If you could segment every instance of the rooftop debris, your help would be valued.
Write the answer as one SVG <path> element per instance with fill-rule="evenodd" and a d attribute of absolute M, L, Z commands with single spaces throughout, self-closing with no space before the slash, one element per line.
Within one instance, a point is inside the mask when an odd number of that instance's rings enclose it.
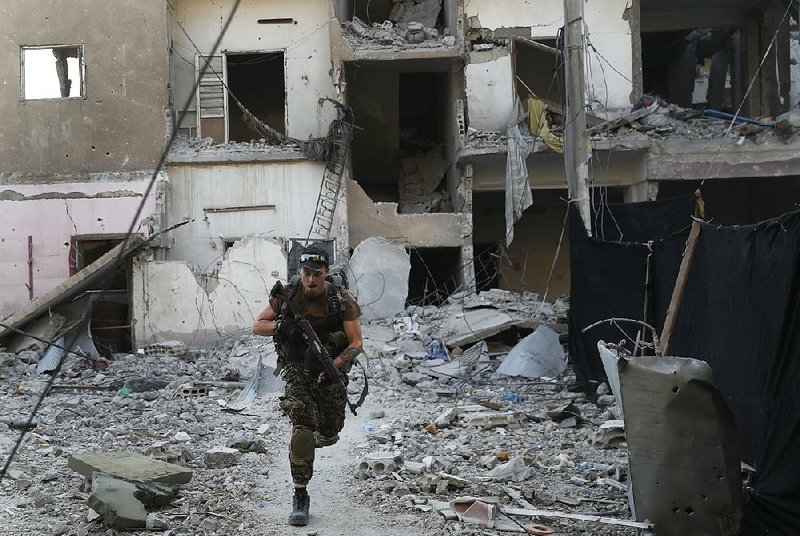
<path fill-rule="evenodd" d="M 388 19 L 382 22 L 374 21 L 370 24 L 356 17 L 342 25 L 345 30 L 345 36 L 354 48 L 423 48 L 454 47 L 456 43 L 455 37 L 449 35 L 449 31 L 436 26 L 442 6 L 442 0 L 425 0 L 421 2 L 416 2 L 412 0 L 394 2 L 394 7 Z"/>

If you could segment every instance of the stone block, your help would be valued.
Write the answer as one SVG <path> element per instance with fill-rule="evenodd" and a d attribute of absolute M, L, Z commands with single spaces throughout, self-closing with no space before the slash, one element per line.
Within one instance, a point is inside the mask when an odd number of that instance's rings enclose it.
<path fill-rule="evenodd" d="M 518 376 L 527 378 L 554 377 L 563 373 L 566 368 L 565 352 L 559 341 L 559 334 L 545 325 L 540 325 L 534 332 L 520 341 L 505 358 L 498 369 L 498 373 L 508 376 Z"/>
<path fill-rule="evenodd" d="M 230 467 L 239 464 L 242 454 L 236 449 L 227 447 L 213 447 L 205 452 L 204 457 L 204 462 L 207 468 L 218 469 Z"/>
<path fill-rule="evenodd" d="M 104 517 L 106 523 L 119 529 L 132 530 L 146 528 L 147 512 L 143 504 L 136 498 L 135 494 L 138 490 L 136 484 L 101 473 L 93 473 L 92 478 L 92 493 L 88 500 L 88 506 Z"/>
<path fill-rule="evenodd" d="M 411 267 L 410 257 L 403 246 L 381 238 L 367 238 L 356 247 L 349 263 L 351 290 L 361 305 L 363 313 L 369 320 L 391 317 L 405 310 L 405 302 L 408 295 L 408 280 Z"/>
<path fill-rule="evenodd" d="M 185 467 L 161 461 L 133 452 L 106 452 L 102 453 L 87 453 L 70 456 L 68 460 L 68 467 L 90 480 L 93 472 L 104 473 L 110 476 L 134 482 L 159 482 L 170 485 L 178 485 L 188 483 L 192 477 L 192 471 Z"/>

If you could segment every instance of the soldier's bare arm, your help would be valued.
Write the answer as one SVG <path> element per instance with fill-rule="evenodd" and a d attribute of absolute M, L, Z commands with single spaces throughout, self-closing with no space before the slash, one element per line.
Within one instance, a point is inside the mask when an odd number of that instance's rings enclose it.
<path fill-rule="evenodd" d="M 348 348 L 344 350 L 341 354 L 334 359 L 334 365 L 338 367 L 352 360 L 361 352 L 362 346 L 362 333 L 361 326 L 358 320 L 344 320 L 343 323 L 344 330 L 348 341 Z"/>
<path fill-rule="evenodd" d="M 253 333 L 257 335 L 266 336 L 270 336 L 274 335 L 275 323 L 277 316 L 271 306 L 267 306 L 259 315 L 253 326 Z"/>

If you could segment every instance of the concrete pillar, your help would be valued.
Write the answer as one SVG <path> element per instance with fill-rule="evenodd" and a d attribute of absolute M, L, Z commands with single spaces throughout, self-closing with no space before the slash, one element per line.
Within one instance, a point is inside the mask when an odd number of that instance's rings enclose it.
<path fill-rule="evenodd" d="M 476 282 L 474 260 L 473 237 L 473 205 L 472 196 L 473 192 L 472 188 L 473 184 L 473 167 L 471 163 L 467 163 L 465 167 L 462 179 L 462 191 L 464 198 L 464 202 L 462 210 L 465 222 L 464 225 L 463 241 L 461 249 L 461 281 L 464 291 L 473 294 L 476 292 Z"/>
<path fill-rule="evenodd" d="M 624 202 L 628 203 L 633 202 L 651 201 L 657 199 L 659 182 L 653 181 L 643 181 L 632 184 L 624 189 Z"/>

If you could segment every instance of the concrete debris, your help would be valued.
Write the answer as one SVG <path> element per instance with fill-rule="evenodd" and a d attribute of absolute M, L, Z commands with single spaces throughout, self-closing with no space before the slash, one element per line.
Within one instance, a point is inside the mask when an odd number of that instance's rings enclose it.
<path fill-rule="evenodd" d="M 499 427 L 511 426 L 524 420 L 522 416 L 514 412 L 480 412 L 478 413 L 471 413 L 465 416 L 464 421 L 467 426 L 473 426 L 488 429 Z"/>
<path fill-rule="evenodd" d="M 217 446 L 210 449 L 204 453 L 203 460 L 206 467 L 210 469 L 222 469 L 231 467 L 240 463 L 242 455 L 240 451 L 235 448 Z"/>
<path fill-rule="evenodd" d="M 442 0 L 424 0 L 420 2 L 413 0 L 406 0 L 395 3 L 388 20 L 381 22 L 372 22 L 371 25 L 357 17 L 348 22 L 342 24 L 345 36 L 354 48 L 371 48 L 392 47 L 394 48 L 455 46 L 455 39 L 448 35 L 442 38 L 436 27 L 442 6 Z"/>
<path fill-rule="evenodd" d="M 70 456 L 67 464 L 69 468 L 90 480 L 94 474 L 99 473 L 133 482 L 159 482 L 171 485 L 178 485 L 188 483 L 192 477 L 192 471 L 184 467 L 159 461 L 133 452 L 102 452 L 78 454 Z"/>
<path fill-rule="evenodd" d="M 130 530 L 146 528 L 146 523 L 148 514 L 143 504 L 135 495 L 138 490 L 136 484 L 101 473 L 96 473 L 92 476 L 91 495 L 88 500 L 89 507 L 101 515 L 108 524 L 116 528 L 124 530 Z"/>
<path fill-rule="evenodd" d="M 410 256 L 402 245 L 380 238 L 370 238 L 360 243 L 355 249 L 349 263 L 349 278 L 351 291 L 361 305 L 364 314 L 369 320 L 391 317 L 405 310 L 405 302 L 408 295 L 408 277 L 411 269 Z"/>
<path fill-rule="evenodd" d="M 605 449 L 616 448 L 624 445 L 625 439 L 625 429 L 623 420 L 609 420 L 602 424 L 596 432 L 591 436 L 590 441 L 593 446 Z"/>
<path fill-rule="evenodd" d="M 261 438 L 245 434 L 240 434 L 231 439 L 227 444 L 227 447 L 236 449 L 242 452 L 252 452 L 260 454 L 264 454 L 268 452 L 268 449 L 265 441 Z"/>
<path fill-rule="evenodd" d="M 367 455 L 361 460 L 358 466 L 358 470 L 362 473 L 362 479 L 367 475 L 376 476 L 390 474 L 401 469 L 403 465 L 403 457 L 389 452 L 375 452 Z"/>
<path fill-rule="evenodd" d="M 140 351 L 146 355 L 153 356 L 161 356 L 184 357 L 188 352 L 188 348 L 186 344 L 180 341 L 167 341 L 144 346 Z"/>
<path fill-rule="evenodd" d="M 369 363 L 371 394 L 359 415 L 369 416 L 369 422 L 348 423 L 340 439 L 336 470 L 332 472 L 326 448 L 320 457 L 320 490 L 330 487 L 325 478 L 336 478 L 337 501 L 406 517 L 424 533 L 465 536 L 483 527 L 461 523 L 450 502 L 460 497 L 472 497 L 495 509 L 495 528 L 506 528 L 502 509 L 512 507 L 527 511 L 563 505 L 571 516 L 607 511 L 606 518 L 629 517 L 626 493 L 629 475 L 625 448 L 599 449 L 589 441 L 602 423 L 614 417 L 615 406 L 600 408 L 581 393 L 570 393 L 565 387 L 576 379 L 569 369 L 549 380 L 531 382 L 512 379 L 497 372 L 504 355 L 541 323 L 561 332 L 567 303 L 552 308 L 536 296 L 492 291 L 475 298 L 455 297 L 442 307 L 410 307 L 399 310 L 409 320 L 407 329 L 394 331 L 395 319 L 377 318 L 363 326 L 365 340 L 372 340 Z M 248 335 L 228 338 L 211 347 L 187 349 L 192 361 L 165 355 L 119 354 L 99 373 L 85 359 L 67 360 L 57 382 L 101 387 L 141 378 L 169 382 L 164 389 L 115 396 L 118 390 L 54 390 L 40 413 L 36 439 L 23 449 L 12 467 L 22 483 L 10 479 L 14 528 L 28 526 L 41 534 L 97 532 L 97 521 L 87 524 L 87 495 L 76 489 L 76 479 L 67 477 L 61 464 L 68 455 L 95 449 L 117 452 L 134 451 L 148 461 L 182 465 L 192 478 L 163 514 L 142 502 L 163 503 L 169 496 L 157 493 L 132 495 L 145 509 L 144 526 L 175 534 L 264 534 L 265 509 L 275 508 L 276 487 L 287 486 L 286 442 L 291 426 L 280 413 L 277 397 L 259 396 L 240 414 L 221 410 L 220 400 L 229 404 L 238 397 L 256 369 L 242 366 L 248 355 L 254 366 L 264 341 Z M 460 314 L 463 331 L 469 331 L 463 317 L 474 311 L 505 315 L 516 323 L 500 331 L 488 330 L 475 340 L 447 348 L 450 360 L 429 360 L 428 343 L 454 335 L 451 320 Z M 35 398 L 29 367 L 15 359 L 3 368 L 0 390 L 8 417 L 22 420 Z M 632 529 L 577 519 L 548 517 L 546 523 L 562 534 L 590 532 L 604 536 L 625 536 Z M 580 415 L 585 426 L 562 428 L 544 413 L 547 402 L 570 410 L 563 420 Z M 221 470 L 208 467 L 207 450 L 221 446 L 236 463 Z M 467 372 L 459 377 L 420 372 L 437 363 L 460 363 Z M 179 397 L 183 385 L 207 388 L 206 396 Z M 0 430 L 0 444 L 5 446 L 17 436 L 14 432 Z M 403 380 L 406 373 L 422 374 L 413 386 Z M 514 487 L 527 507 L 503 490 Z M 130 484 L 143 484 L 115 474 L 107 475 Z M 530 523 L 530 516 L 511 514 L 521 523 Z M 58 506 L 35 507 L 54 497 Z M 495 481 L 501 467 L 511 477 Z M 275 364 L 263 351 L 265 367 Z M 225 381 L 239 384 L 232 389 L 221 385 Z M 227 376 L 235 368 L 242 376 Z M 58 499 L 82 496 L 82 501 Z"/>
<path fill-rule="evenodd" d="M 522 457 L 516 456 L 505 463 L 497 466 L 488 473 L 488 477 L 497 481 L 509 481 L 520 482 L 529 478 L 532 473 L 532 469 L 526 465 Z"/>
<path fill-rule="evenodd" d="M 463 346 L 495 335 L 515 325 L 516 321 L 508 314 L 492 309 L 473 309 L 456 315 L 448 321 L 444 331 L 448 333 L 444 343 L 449 347 Z"/>
<path fill-rule="evenodd" d="M 559 334 L 545 325 L 540 325 L 533 334 L 527 336 L 518 343 L 504 359 L 497 372 L 509 376 L 519 376 L 528 378 L 555 377 L 563 373 L 566 368 L 566 359 L 564 350 L 559 341 Z"/>
<path fill-rule="evenodd" d="M 495 505 L 489 504 L 474 497 L 458 497 L 450 502 L 450 509 L 457 513 L 459 521 L 469 524 L 475 524 L 487 528 L 493 528 L 495 524 L 496 513 L 496 509 Z"/>
<path fill-rule="evenodd" d="M 547 416 L 556 422 L 560 423 L 569 420 L 575 420 L 580 421 L 581 417 L 581 413 L 579 408 L 573 403 L 572 402 L 561 405 L 548 406 L 547 412 Z"/>

